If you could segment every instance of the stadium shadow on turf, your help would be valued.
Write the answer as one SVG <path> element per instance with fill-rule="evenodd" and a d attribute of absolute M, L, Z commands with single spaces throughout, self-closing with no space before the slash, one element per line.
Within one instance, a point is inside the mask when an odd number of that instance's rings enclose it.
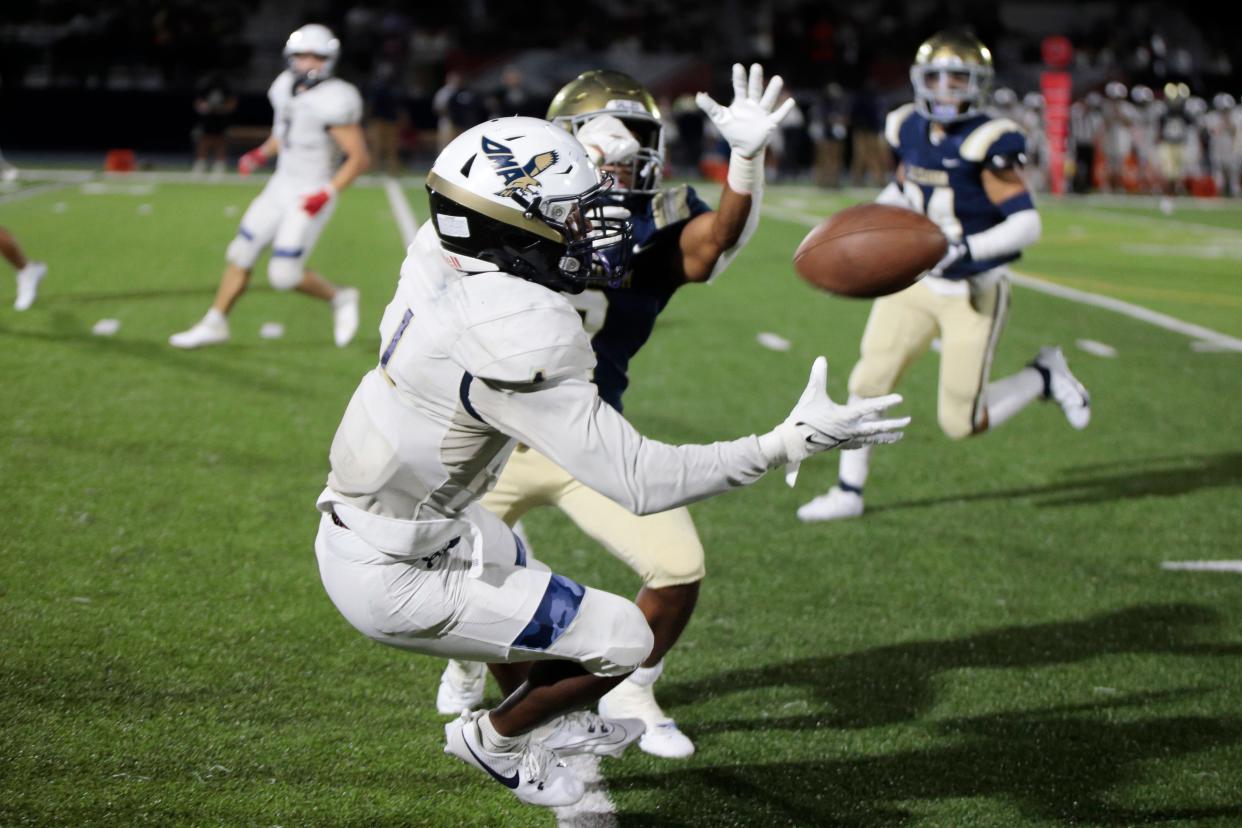
<path fill-rule="evenodd" d="M 1214 691 L 1210 686 L 1169 691 L 1115 693 L 1100 701 L 924 723 L 945 746 L 831 761 L 706 768 L 615 780 L 612 788 L 658 788 L 668 790 L 668 812 L 634 816 L 635 824 L 715 824 L 726 818 L 734 824 L 893 825 L 915 818 L 896 806 L 900 802 L 979 797 L 1007 799 L 1029 817 L 1111 825 L 1134 825 L 1242 816 L 1242 799 L 1222 807 L 1171 811 L 1127 809 L 1109 791 L 1140 779 L 1142 763 L 1242 743 L 1242 717 L 1146 716 L 1158 704 L 1183 702 Z M 1052 666 L 1123 654 L 1217 657 L 1242 657 L 1242 644 L 1199 642 L 1203 629 L 1219 622 L 1218 613 L 1201 605 L 1141 605 L 1080 620 L 1007 627 L 955 639 L 907 642 L 857 652 L 723 672 L 696 682 L 663 683 L 661 700 L 669 707 L 766 687 L 803 688 L 815 710 L 808 715 L 723 721 L 689 728 L 699 737 L 716 732 L 874 728 L 919 722 L 933 708 L 936 684 L 943 673 L 965 669 L 1020 669 Z"/>
<path fill-rule="evenodd" d="M 1190 455 L 1179 457 L 1144 458 L 1110 466 L 1093 465 L 1068 469 L 1065 480 L 1040 486 L 1022 487 L 917 499 L 873 506 L 868 504 L 867 513 L 871 515 L 887 511 L 980 501 L 1019 498 L 1034 498 L 1040 507 L 1082 506 L 1122 499 L 1149 497 L 1170 497 L 1210 488 L 1242 486 L 1242 451 L 1224 454 Z"/>
<path fill-rule="evenodd" d="M 1231 825 L 1242 816 L 1242 801 L 1196 808 L 1137 808 L 1118 803 L 1126 788 L 1144 781 L 1144 764 L 1242 743 L 1242 719 L 1172 716 L 1128 720 L 1124 707 L 1151 703 L 1151 698 L 1141 696 L 1075 707 L 1011 712 L 937 722 L 932 727 L 942 746 L 836 760 L 739 765 L 678 770 L 662 765 L 658 773 L 609 780 L 614 795 L 629 790 L 656 790 L 664 793 L 659 814 L 621 814 L 620 825 L 744 825 L 887 826 L 908 824 L 974 825 L 979 809 L 969 802 L 973 799 L 1002 800 L 1015 818 L 1009 825 L 1032 822 L 1123 826 L 1190 823 L 1208 819 Z M 914 801 L 937 806 L 937 817 L 923 821 Z"/>
<path fill-rule="evenodd" d="M 1176 604 L 1172 605 L 1143 605 L 1080 620 L 1006 627 L 956 639 L 906 642 L 857 652 L 728 671 L 691 683 L 666 681 L 661 684 L 661 700 L 670 707 L 755 688 L 776 687 L 802 687 L 822 709 L 790 723 L 845 728 L 877 727 L 919 719 L 933 704 L 935 679 L 945 671 L 974 668 L 1024 668 L 1073 663 L 1110 655 L 1133 653 L 1203 656 L 1242 656 L 1242 643 L 1205 644 L 1192 639 L 1204 628 L 1218 623 L 1217 611 L 1203 606 Z M 757 729 L 771 729 L 782 720 L 762 719 L 754 723 Z M 720 729 L 738 730 L 738 722 L 729 722 Z"/>

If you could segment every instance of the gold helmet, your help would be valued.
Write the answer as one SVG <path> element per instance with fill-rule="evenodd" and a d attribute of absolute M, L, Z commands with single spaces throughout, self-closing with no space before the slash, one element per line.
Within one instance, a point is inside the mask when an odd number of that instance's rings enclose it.
<path fill-rule="evenodd" d="M 617 118 L 627 127 L 641 146 L 634 158 L 627 162 L 632 167 L 628 185 L 622 186 L 621 180 L 614 189 L 630 193 L 651 194 L 658 192 L 664 163 L 664 130 L 660 112 L 651 93 L 636 80 L 626 74 L 609 70 L 591 70 L 581 74 L 559 90 L 549 107 L 546 119 L 576 135 L 579 129 L 594 117 L 606 114 Z"/>
<path fill-rule="evenodd" d="M 963 119 L 978 112 L 984 105 L 994 73 L 991 52 L 981 41 L 966 32 L 948 30 L 937 33 L 920 45 L 910 72 L 918 110 L 930 120 L 942 123 L 949 123 Z"/>

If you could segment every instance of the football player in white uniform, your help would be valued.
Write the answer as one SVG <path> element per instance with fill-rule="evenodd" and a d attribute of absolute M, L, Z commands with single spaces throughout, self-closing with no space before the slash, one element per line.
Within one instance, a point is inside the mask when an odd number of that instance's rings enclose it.
<path fill-rule="evenodd" d="M 959 440 L 997 427 L 1040 398 L 1057 403 L 1072 428 L 1084 429 L 1090 420 L 1089 396 L 1069 369 L 1059 347 L 1043 347 L 1027 368 L 1002 379 L 990 381 L 991 360 L 1007 317 L 1009 298 L 1008 264 L 1041 236 L 1042 223 L 1023 178 L 1026 140 L 1017 123 L 982 112 L 993 70 L 990 51 L 971 35 L 950 31 L 936 34 L 921 45 L 910 73 L 917 101 L 894 110 L 887 118 L 886 136 L 899 160 L 896 178 L 876 201 L 922 212 L 938 225 L 948 239 L 948 253 L 928 274 L 909 288 L 874 302 L 861 343 L 861 353 L 848 381 L 851 397 L 890 393 L 911 363 L 927 350 L 935 337 L 941 338 L 938 421 L 946 436 Z M 863 488 L 869 472 L 870 449 L 842 453 L 838 484 L 797 510 L 804 523 L 859 516 L 863 513 Z"/>
<path fill-rule="evenodd" d="M 336 207 L 339 196 L 370 164 L 361 126 L 362 100 L 355 86 L 331 75 L 341 46 L 327 27 L 308 23 L 291 34 L 283 51 L 290 67 L 278 76 L 267 93 L 274 112 L 273 132 L 262 145 L 241 157 L 238 170 L 246 176 L 275 156 L 277 170 L 259 196 L 250 205 L 226 254 L 227 263 L 212 307 L 194 327 L 169 337 L 171 346 L 187 349 L 222 343 L 229 339 L 228 312 L 247 287 L 253 266 L 263 249 L 272 245 L 267 277 L 276 290 L 295 290 L 332 303 L 335 345 L 342 347 L 351 342 L 358 325 L 358 290 L 336 286 L 303 266 Z"/>
<path fill-rule="evenodd" d="M 537 563 L 505 523 L 478 503 L 519 441 L 537 450 L 592 488 L 635 513 L 656 513 L 754 482 L 766 471 L 826 450 L 894 441 L 907 420 L 875 420 L 879 412 L 901 400 L 896 395 L 839 406 L 825 396 L 826 361 L 817 359 L 808 385 L 789 417 L 767 434 L 707 445 L 670 446 L 641 436 L 615 408 L 604 403 L 590 378 L 596 355 L 568 294 L 621 280 L 632 239 L 628 220 L 609 215 L 605 198 L 609 184 L 572 134 L 539 119 L 514 117 L 490 121 L 463 132 L 439 155 L 427 180 L 431 215 L 409 250 L 393 300 L 382 317 L 379 361 L 358 386 L 333 440 L 316 550 L 324 587 L 350 624 L 379 642 L 421 653 L 486 662 L 518 687 L 494 710 L 466 713 L 446 726 L 446 751 L 483 772 L 526 802 L 551 806 L 575 803 L 584 787 L 553 751 L 616 754 L 642 732 L 642 722 L 605 722 L 587 712 L 563 715 L 592 704 L 646 660 L 654 639 L 646 618 L 630 600 L 578 584 Z"/>
<path fill-rule="evenodd" d="M 756 64 L 748 72 L 741 64 L 733 66 L 733 102 L 725 107 L 701 92 L 698 100 L 732 148 L 729 173 L 717 210 L 710 208 L 689 185 L 664 186 L 664 124 L 652 94 L 634 78 L 615 71 L 596 70 L 583 73 L 560 89 L 549 108 L 548 119 L 576 135 L 596 162 L 616 176 L 616 205 L 630 212 L 635 251 L 620 286 L 597 285 L 568 298 L 580 315 L 597 361 L 591 378 L 604 402 L 621 412 L 630 363 L 652 333 L 658 318 L 676 291 L 689 284 L 706 282 L 722 272 L 745 245 L 758 225 L 766 144 L 795 103 L 778 104 L 783 81 L 777 76 L 765 84 L 762 68 Z M 663 672 L 664 658 L 690 621 L 706 573 L 704 549 L 687 508 L 638 517 L 592 489 L 530 446 L 519 446 L 484 505 L 511 526 L 532 509 L 549 506 L 563 510 L 585 533 L 638 574 L 643 582 L 636 601 L 652 628 L 656 641 L 646 663 L 600 701 L 600 713 L 609 718 L 639 718 L 647 724 L 639 748 L 663 758 L 684 758 L 695 752 L 693 743 L 656 701 L 653 685 Z M 485 674 L 483 666 L 451 661 L 442 676 L 436 706 L 442 714 L 474 707 L 482 702 Z"/>

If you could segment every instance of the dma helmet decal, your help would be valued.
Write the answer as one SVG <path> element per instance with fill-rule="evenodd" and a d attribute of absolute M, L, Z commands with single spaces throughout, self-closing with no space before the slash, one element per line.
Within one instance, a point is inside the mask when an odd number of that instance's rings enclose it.
<path fill-rule="evenodd" d="M 504 180 L 506 187 L 495 194 L 501 197 L 509 197 L 517 193 L 526 193 L 541 186 L 537 177 L 558 161 L 560 155 L 554 150 L 548 150 L 537 154 L 524 164 L 519 163 L 509 148 L 483 135 L 481 142 L 481 149 L 492 165 L 494 169 Z"/>

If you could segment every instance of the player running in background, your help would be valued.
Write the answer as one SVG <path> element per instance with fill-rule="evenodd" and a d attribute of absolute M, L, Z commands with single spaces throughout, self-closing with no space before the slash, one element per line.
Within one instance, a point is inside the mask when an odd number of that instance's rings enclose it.
<path fill-rule="evenodd" d="M 336 207 L 339 196 L 370 163 L 360 123 L 363 102 L 355 86 L 331 76 L 341 46 L 330 30 L 321 25 L 307 24 L 291 34 L 283 51 L 290 67 L 275 79 L 268 94 L 275 115 L 272 133 L 261 146 L 243 155 L 238 170 L 247 175 L 276 155 L 276 171 L 259 196 L 250 204 L 226 253 L 227 264 L 211 309 L 194 327 L 170 337 L 171 346 L 187 349 L 222 343 L 229 339 L 228 313 L 247 286 L 255 262 L 264 248 L 272 246 L 267 278 L 276 290 L 295 290 L 332 303 L 335 343 L 342 348 L 352 340 L 358 325 L 358 290 L 334 285 L 303 265 Z"/>
<path fill-rule="evenodd" d="M 14 304 L 15 309 L 19 311 L 27 310 L 36 299 L 38 286 L 48 270 L 46 263 L 28 260 L 14 236 L 5 227 L 0 227 L 0 253 L 16 270 L 16 296 Z"/>
<path fill-rule="evenodd" d="M 832 448 L 895 440 L 908 419 L 879 421 L 872 418 L 900 396 L 838 406 L 825 396 L 826 361 L 817 359 L 808 386 L 789 417 L 769 433 L 708 445 L 672 446 L 642 437 L 601 394 L 590 378 L 597 355 L 568 297 L 590 284 L 616 284 L 624 275 L 632 238 L 627 220 L 607 215 L 607 184 L 579 142 L 566 131 L 538 119 L 514 117 L 492 120 L 462 133 L 440 154 L 428 178 L 430 217 L 410 247 L 393 300 L 382 317 L 380 363 L 365 375 L 351 399 L 331 445 L 329 478 L 317 504 L 322 514 L 315 546 L 324 588 L 351 625 L 376 641 L 415 652 L 488 662 L 512 691 L 496 709 L 464 714 L 445 726 L 446 751 L 504 785 L 523 802 L 551 806 L 569 805 L 583 796 L 583 783 L 555 755 L 579 752 L 618 754 L 644 730 L 641 722 L 605 722 L 590 713 L 564 715 L 594 702 L 646 660 L 654 639 L 646 617 L 625 598 L 580 585 L 536 562 L 505 523 L 478 503 L 519 440 L 631 513 L 657 513 L 748 484 L 774 468 Z"/>
<path fill-rule="evenodd" d="M 620 413 L 631 360 L 651 335 L 657 319 L 677 289 L 686 284 L 706 282 L 723 271 L 752 235 L 758 223 L 766 143 L 795 102 L 776 106 L 783 84 L 778 76 L 765 86 L 761 67 L 733 67 L 734 102 L 726 108 L 702 93 L 697 100 L 732 147 L 728 178 L 715 212 L 687 185 L 664 187 L 661 180 L 664 163 L 664 123 L 651 93 L 631 77 L 614 71 L 587 71 L 561 89 L 550 106 L 549 119 L 576 135 L 598 163 L 617 177 L 618 204 L 632 215 L 636 253 L 621 285 L 599 285 L 568 298 L 581 316 L 597 362 L 592 378 L 603 401 Z M 482 502 L 511 526 L 533 507 L 555 506 L 643 579 L 636 601 L 654 631 L 654 648 L 641 667 L 600 701 L 600 713 L 608 717 L 641 719 L 648 725 L 639 747 L 650 754 L 672 758 L 691 756 L 695 746 L 656 702 L 652 686 L 663 670 L 663 657 L 689 623 L 705 573 L 703 548 L 689 513 L 684 507 L 639 517 L 593 489 L 534 447 L 523 445 L 516 450 L 494 490 Z M 448 715 L 482 702 L 485 674 L 482 665 L 451 661 L 442 677 L 436 707 Z"/>
<path fill-rule="evenodd" d="M 948 254 L 922 279 L 907 289 L 874 302 L 861 342 L 861 355 L 849 378 L 850 395 L 864 397 L 888 393 L 896 387 L 907 367 L 927 350 L 935 336 L 941 339 L 938 410 L 939 425 L 951 439 L 961 439 L 999 426 L 1038 398 L 1055 400 L 1074 429 L 1085 428 L 1091 416 L 1087 392 L 1070 372 L 1060 348 L 1043 347 L 1029 366 L 1011 376 L 989 383 L 991 361 L 1007 315 L 1010 291 L 1007 264 L 1041 236 L 1041 221 L 1023 179 L 1026 143 L 1017 123 L 981 112 L 993 72 L 990 51 L 971 35 L 942 31 L 920 45 L 911 73 L 916 101 L 889 113 L 885 136 L 899 159 L 895 182 L 889 184 L 876 201 L 922 212 L 939 226 L 949 240 Z M 842 452 L 838 484 L 798 509 L 798 518 L 810 522 L 861 516 L 871 449 Z"/>

